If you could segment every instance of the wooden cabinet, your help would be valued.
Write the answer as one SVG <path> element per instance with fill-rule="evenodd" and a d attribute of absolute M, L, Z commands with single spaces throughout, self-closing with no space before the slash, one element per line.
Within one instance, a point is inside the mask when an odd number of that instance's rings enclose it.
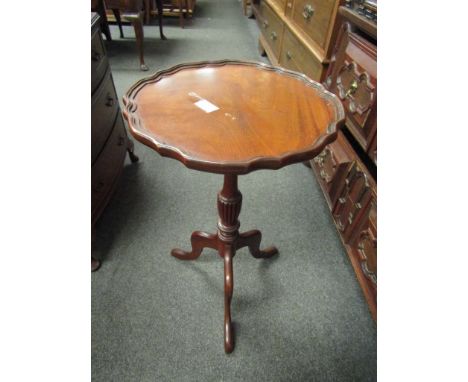
<path fill-rule="evenodd" d="M 321 81 L 326 70 L 330 55 L 330 48 L 336 35 L 337 19 L 337 9 L 342 0 L 257 0 L 252 3 L 253 12 L 256 17 L 259 27 L 262 31 L 259 43 L 260 47 L 264 50 L 273 64 L 298 71 L 317 81 Z"/>
<path fill-rule="evenodd" d="M 371 197 L 369 202 L 363 211 L 363 215 L 358 224 L 354 230 L 354 234 L 350 239 L 346 247 L 352 264 L 364 294 L 369 304 L 369 308 L 374 318 L 378 315 L 376 310 L 377 290 L 377 196 L 374 188 L 371 193 Z"/>
<path fill-rule="evenodd" d="M 101 36 L 99 25 L 99 17 L 96 13 L 92 13 L 91 20 L 91 148 L 91 215 L 92 232 L 98 219 L 111 197 L 117 183 L 122 170 L 126 152 L 128 152 L 133 163 L 139 159 L 133 152 L 133 143 L 127 136 L 123 119 L 120 111 L 119 104 L 110 68 Z M 91 263 L 92 270 L 96 270 L 101 263 L 97 260 L 92 258 Z"/>
<path fill-rule="evenodd" d="M 363 149 L 368 152 L 376 133 L 377 125 L 377 51 L 376 45 L 352 31 L 352 25 L 346 21 L 341 28 L 337 44 L 337 48 L 332 58 L 325 82 L 328 89 L 338 95 L 342 101 L 347 113 L 346 125 Z"/>
<path fill-rule="evenodd" d="M 368 21 L 354 11 L 352 7 L 340 7 L 339 12 L 344 18 L 323 84 L 341 99 L 346 113 L 346 121 L 345 126 L 335 142 L 327 146 L 311 163 L 312 167 L 326 198 L 338 232 L 348 255 L 369 307 L 372 316 L 376 319 L 377 313 L 377 181 L 376 177 L 377 149 L 377 56 L 376 35 L 371 32 L 376 30 L 375 19 Z"/>

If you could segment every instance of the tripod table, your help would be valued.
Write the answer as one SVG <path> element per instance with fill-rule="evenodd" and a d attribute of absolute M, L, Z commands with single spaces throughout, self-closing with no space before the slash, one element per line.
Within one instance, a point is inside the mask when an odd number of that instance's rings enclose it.
<path fill-rule="evenodd" d="M 262 169 L 278 169 L 289 164 L 310 160 L 321 152 L 325 146 L 336 139 L 338 127 L 344 122 L 344 112 L 341 102 L 320 84 L 299 73 L 259 63 L 228 60 L 182 64 L 156 73 L 139 81 L 129 89 L 124 98 L 124 115 L 128 122 L 130 131 L 135 138 L 164 156 L 179 160 L 188 168 L 225 175 L 223 186 L 217 197 L 218 216 L 217 233 L 194 231 L 191 237 L 192 250 L 188 252 L 178 249 L 172 250 L 172 256 L 182 260 L 193 260 L 199 257 L 204 247 L 215 249 L 224 261 L 224 293 L 225 297 L 224 322 L 224 344 L 226 353 L 232 352 L 234 345 L 230 308 L 234 284 L 232 259 L 239 248 L 247 247 L 255 258 L 269 258 L 278 252 L 274 246 L 260 251 L 261 231 L 255 230 L 240 233 L 238 217 L 241 209 L 242 198 L 237 181 L 239 175 Z"/>

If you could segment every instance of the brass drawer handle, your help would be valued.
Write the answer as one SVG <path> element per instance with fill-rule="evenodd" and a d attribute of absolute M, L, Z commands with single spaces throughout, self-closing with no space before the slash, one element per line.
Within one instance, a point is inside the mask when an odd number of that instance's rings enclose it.
<path fill-rule="evenodd" d="M 349 225 L 350 223 L 351 225 L 354 219 L 354 213 L 349 213 L 348 218 Z"/>
<path fill-rule="evenodd" d="M 102 57 L 102 55 L 98 52 L 93 50 L 92 53 L 91 57 L 93 61 L 99 61 Z"/>
<path fill-rule="evenodd" d="M 315 9 L 309 4 L 305 6 L 304 7 L 302 14 L 303 18 L 306 20 L 311 19 L 309 18 L 313 16 Z"/>
<path fill-rule="evenodd" d="M 287 51 L 286 54 L 286 56 L 288 60 L 292 59 L 292 55 L 290 51 Z"/>
<path fill-rule="evenodd" d="M 277 38 L 277 34 L 275 32 L 271 32 L 270 36 L 273 41 L 275 41 Z"/>
<path fill-rule="evenodd" d="M 112 107 L 114 104 L 114 100 L 113 98 L 109 93 L 106 98 L 106 103 L 104 104 L 108 107 Z"/>
<path fill-rule="evenodd" d="M 345 97 L 343 98 L 346 98 L 355 93 L 358 88 L 358 84 L 357 80 L 353 80 L 349 88 L 345 94 Z"/>
<path fill-rule="evenodd" d="M 269 25 L 267 21 L 263 21 L 263 26 L 265 30 Z"/>

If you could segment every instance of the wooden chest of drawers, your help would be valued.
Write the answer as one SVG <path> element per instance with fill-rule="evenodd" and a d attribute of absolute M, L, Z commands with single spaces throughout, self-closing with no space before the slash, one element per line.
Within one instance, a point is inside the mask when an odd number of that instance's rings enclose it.
<path fill-rule="evenodd" d="M 314 80 L 321 81 L 326 71 L 337 30 L 337 9 L 342 0 L 255 0 L 252 5 L 253 12 L 262 31 L 259 44 L 274 65 L 280 65 L 289 69 L 302 72 Z"/>
<path fill-rule="evenodd" d="M 376 35 L 366 35 L 355 25 L 354 20 L 367 33 L 375 31 L 375 24 L 366 24 L 359 15 L 353 17 L 353 11 L 348 8 L 340 7 L 340 14 L 344 15 L 345 20 L 342 25 L 325 79 L 324 85 L 342 99 L 346 114 L 345 128 L 339 133 L 336 141 L 328 146 L 311 163 L 329 206 L 339 234 L 353 267 L 370 309 L 372 315 L 376 320 L 377 310 L 377 183 L 376 179 L 377 149 L 377 49 L 375 41 Z"/>
<path fill-rule="evenodd" d="M 96 13 L 92 13 L 91 22 L 91 143 L 91 217 L 92 232 L 94 231 L 96 222 L 110 199 L 115 188 L 122 170 L 126 152 L 128 152 L 131 160 L 135 162 L 139 159 L 133 152 L 133 143 L 127 136 L 123 119 L 121 114 L 109 64 L 100 32 L 99 23 L 99 17 Z M 101 263 L 97 260 L 92 258 L 91 263 L 92 270 L 96 270 Z"/>

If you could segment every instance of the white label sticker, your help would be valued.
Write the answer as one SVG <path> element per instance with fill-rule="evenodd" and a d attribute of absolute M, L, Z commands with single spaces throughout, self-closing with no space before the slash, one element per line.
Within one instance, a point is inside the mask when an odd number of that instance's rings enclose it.
<path fill-rule="evenodd" d="M 215 105 L 208 101 L 204 99 L 202 99 L 194 103 L 196 106 L 201 109 L 207 113 L 210 113 L 214 111 L 219 110 L 219 108 Z"/>

